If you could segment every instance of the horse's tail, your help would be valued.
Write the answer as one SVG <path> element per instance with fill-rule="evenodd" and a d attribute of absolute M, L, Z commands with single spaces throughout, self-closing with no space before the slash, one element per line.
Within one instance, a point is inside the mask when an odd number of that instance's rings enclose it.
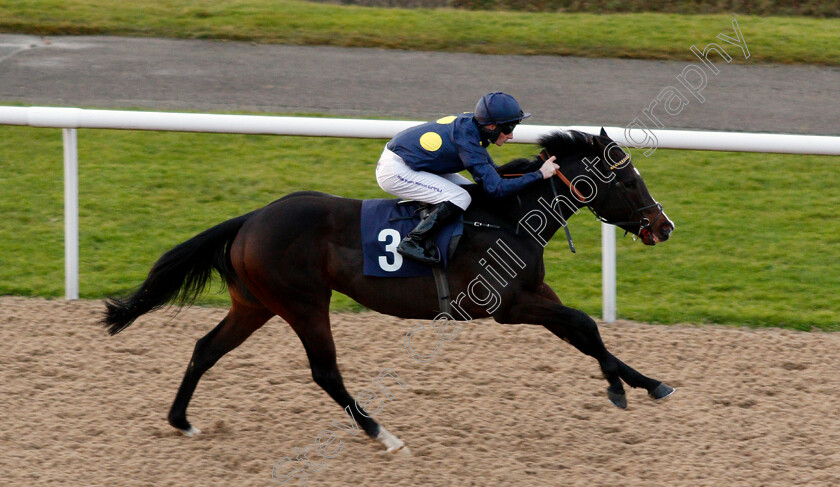
<path fill-rule="evenodd" d="M 133 323 L 140 316 L 175 301 L 181 306 L 193 303 L 205 287 L 215 269 L 225 282 L 236 275 L 230 262 L 229 250 L 238 232 L 253 212 L 218 224 L 164 253 L 153 266 L 144 282 L 129 296 L 122 298 L 109 297 L 106 301 L 106 311 L 102 323 L 112 336 Z"/>

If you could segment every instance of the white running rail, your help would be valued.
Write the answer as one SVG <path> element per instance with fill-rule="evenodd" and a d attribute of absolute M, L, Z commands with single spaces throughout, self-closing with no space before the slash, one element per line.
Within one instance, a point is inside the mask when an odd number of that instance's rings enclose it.
<path fill-rule="evenodd" d="M 62 128 L 64 140 L 65 219 L 65 299 L 79 299 L 78 194 L 78 163 L 76 129 L 84 128 L 249 134 L 312 136 L 389 139 L 399 131 L 422 122 L 323 118 L 128 111 L 50 107 L 22 107 L 0 106 L 0 125 L 14 125 Z M 676 149 L 825 155 L 840 155 L 840 137 L 830 136 L 680 130 L 650 130 L 604 127 L 610 137 L 624 147 L 634 147 L 655 139 L 655 148 Z M 602 223 L 602 255 L 603 319 L 609 323 L 616 320 L 615 227 Z M 539 137 L 552 131 L 572 129 L 597 134 L 602 127 L 581 126 L 520 125 L 516 132 L 515 143 L 535 143 Z"/>

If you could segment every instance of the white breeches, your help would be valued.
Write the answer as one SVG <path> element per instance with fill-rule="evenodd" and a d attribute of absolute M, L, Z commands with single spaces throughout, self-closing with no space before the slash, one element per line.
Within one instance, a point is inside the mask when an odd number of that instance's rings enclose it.
<path fill-rule="evenodd" d="M 406 164 L 400 156 L 386 148 L 383 152 L 376 168 L 376 176 L 378 183 L 383 190 L 400 198 L 420 201 L 432 204 L 437 204 L 448 200 L 465 211 L 470 204 L 472 198 L 461 185 L 471 184 L 470 180 L 456 173 L 439 175 L 423 171 L 415 171 Z"/>

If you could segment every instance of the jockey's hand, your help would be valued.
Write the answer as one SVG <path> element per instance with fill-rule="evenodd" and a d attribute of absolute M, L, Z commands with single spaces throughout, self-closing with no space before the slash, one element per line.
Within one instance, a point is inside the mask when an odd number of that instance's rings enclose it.
<path fill-rule="evenodd" d="M 559 168 L 559 166 L 555 163 L 556 157 L 552 156 L 548 159 L 547 159 L 540 169 L 541 174 L 542 172 L 543 179 L 547 179 L 554 175 Z"/>

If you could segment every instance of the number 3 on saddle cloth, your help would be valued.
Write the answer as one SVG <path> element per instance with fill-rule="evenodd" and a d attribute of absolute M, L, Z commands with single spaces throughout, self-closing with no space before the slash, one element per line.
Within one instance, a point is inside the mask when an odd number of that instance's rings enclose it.
<path fill-rule="evenodd" d="M 402 239 L 419 223 L 418 203 L 397 204 L 400 200 L 390 199 L 363 200 L 361 215 L 361 230 L 364 259 L 364 275 L 378 277 L 412 277 L 432 275 L 432 266 L 406 259 L 396 251 Z M 463 232 L 463 220 L 460 216 L 457 220 L 442 228 L 435 237 L 435 242 L 442 255 L 442 263 L 445 268 Z"/>

